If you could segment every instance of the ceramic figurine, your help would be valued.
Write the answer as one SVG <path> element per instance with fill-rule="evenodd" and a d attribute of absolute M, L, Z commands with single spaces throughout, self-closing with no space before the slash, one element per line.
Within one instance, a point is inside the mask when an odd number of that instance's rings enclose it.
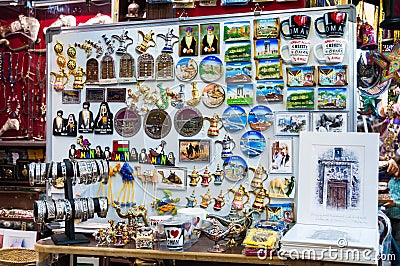
<path fill-rule="evenodd" d="M 279 177 L 272 180 L 270 182 L 268 189 L 267 188 L 268 193 L 271 197 L 278 198 L 286 198 L 290 196 L 293 191 L 294 188 L 295 178 L 293 175 L 291 178 L 285 178 L 284 182 L 280 177 L 279 179 Z"/>
<path fill-rule="evenodd" d="M 188 105 L 192 106 L 196 106 L 200 103 L 200 99 L 201 99 L 199 91 L 197 87 L 197 82 L 191 82 L 192 88 L 192 93 L 191 91 L 192 97 L 192 98 L 186 102 Z"/>
<path fill-rule="evenodd" d="M 200 176 L 196 170 L 195 166 L 193 166 L 193 170 L 191 174 L 188 175 L 190 179 L 189 184 L 191 186 L 197 186 L 198 183 L 201 177 Z"/>
<path fill-rule="evenodd" d="M 186 208 L 194 208 L 197 204 L 197 200 L 195 196 L 195 190 L 193 190 L 192 194 L 190 196 L 186 197 L 187 201 Z"/>
<path fill-rule="evenodd" d="M 93 235 L 95 239 L 97 242 L 96 246 L 102 246 L 107 245 L 107 235 L 103 228 L 100 228 L 97 232 L 93 233 Z"/>
<path fill-rule="evenodd" d="M 249 192 L 246 191 L 244 186 L 241 183 L 239 187 L 237 190 L 233 189 L 232 188 L 228 190 L 228 192 L 232 192 L 234 194 L 234 198 L 232 204 L 232 208 L 234 208 L 236 210 L 243 210 L 244 206 L 249 200 L 250 199 Z M 245 201 L 244 202 L 244 197 L 247 197 Z"/>
<path fill-rule="evenodd" d="M 201 199 L 200 207 L 203 208 L 207 208 L 211 202 L 211 193 L 209 188 L 206 193 L 204 195 L 200 195 Z"/>
<path fill-rule="evenodd" d="M 224 159 L 231 157 L 233 154 L 232 150 L 234 149 L 236 145 L 233 139 L 230 138 L 229 135 L 225 135 L 224 139 L 222 140 L 216 140 L 215 143 L 217 144 L 221 144 L 222 146 L 221 158 Z"/>
<path fill-rule="evenodd" d="M 203 174 L 199 174 L 201 175 L 201 185 L 204 186 L 208 186 L 210 184 L 212 177 L 211 173 L 208 171 L 208 167 L 207 165 Z"/>
<path fill-rule="evenodd" d="M 221 190 L 219 194 L 216 198 L 212 198 L 214 199 L 214 207 L 213 205 L 214 210 L 219 211 L 220 211 L 225 204 L 225 200 L 223 195 L 223 191 Z"/>
<path fill-rule="evenodd" d="M 157 34 L 157 38 L 158 37 L 162 38 L 165 42 L 165 45 L 161 51 L 161 52 L 168 53 L 172 53 L 173 51 L 173 46 L 178 42 L 179 38 L 179 37 L 174 34 L 173 33 L 173 29 L 171 28 L 172 29 L 168 29 L 167 34 Z M 172 42 L 173 39 L 177 39 L 177 41 Z"/>
<path fill-rule="evenodd" d="M 175 204 L 180 201 L 180 198 L 173 198 L 172 196 L 172 192 L 169 190 L 163 190 L 164 194 L 164 197 L 160 199 L 155 200 L 151 203 L 152 207 L 156 209 L 160 215 L 166 214 L 170 214 L 174 215 L 177 213 L 177 209 Z"/>
<path fill-rule="evenodd" d="M 251 170 L 254 172 L 254 176 L 251 182 L 250 186 L 256 188 L 262 188 L 263 186 L 263 182 L 268 178 L 268 174 L 264 167 L 260 164 L 257 168 L 249 167 L 249 170 Z M 262 177 L 265 175 L 265 178 Z"/>
<path fill-rule="evenodd" d="M 255 195 L 255 199 L 252 205 L 252 208 L 259 211 L 264 211 L 266 206 L 268 205 L 270 201 L 269 196 L 266 189 L 263 186 L 256 191 L 249 191 Z M 268 199 L 267 203 L 263 203 L 266 198 Z"/>
<path fill-rule="evenodd" d="M 128 31 L 124 31 L 121 35 L 113 35 L 110 37 L 114 38 L 119 41 L 119 46 L 116 51 L 116 54 L 125 54 L 127 51 L 127 47 L 133 43 L 133 39 L 128 36 Z"/>
<path fill-rule="evenodd" d="M 217 168 L 215 172 L 211 175 L 214 177 L 214 185 L 221 185 L 224 178 L 223 176 L 223 172 L 220 168 L 220 164 L 217 164 Z"/>
<path fill-rule="evenodd" d="M 219 135 L 219 131 L 222 127 L 222 120 L 217 113 L 214 113 L 213 117 L 204 117 L 204 120 L 206 120 L 210 122 L 210 123 L 209 127 L 207 131 L 207 135 L 210 137 L 218 136 Z"/>
<path fill-rule="evenodd" d="M 137 249 L 151 249 L 153 248 L 154 238 L 153 230 L 149 227 L 142 227 L 137 229 L 137 232 L 135 240 L 135 244 Z"/>
<path fill-rule="evenodd" d="M 53 84 L 53 89 L 56 91 L 62 91 L 67 83 L 69 82 L 69 75 L 65 72 L 64 68 L 60 68 L 59 72 L 50 72 L 50 75 L 54 76 L 55 80 L 52 84 Z"/>

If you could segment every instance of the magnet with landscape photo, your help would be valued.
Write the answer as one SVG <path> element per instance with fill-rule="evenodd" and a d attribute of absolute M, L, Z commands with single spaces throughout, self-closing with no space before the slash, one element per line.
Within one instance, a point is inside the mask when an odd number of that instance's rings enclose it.
<path fill-rule="evenodd" d="M 337 112 L 321 111 L 317 111 L 312 113 L 312 131 L 315 132 L 347 132 L 347 117 L 348 113 L 346 112 Z"/>
<path fill-rule="evenodd" d="M 269 80 L 267 81 L 257 81 L 256 90 L 256 101 L 259 102 L 275 102 L 273 103 L 283 102 L 283 97 L 284 81 L 282 80 Z"/>
<path fill-rule="evenodd" d="M 318 88 L 318 109 L 346 109 L 347 88 Z"/>
<path fill-rule="evenodd" d="M 241 21 L 237 22 L 225 22 L 224 25 L 224 41 L 227 42 L 248 41 L 250 40 L 250 21 Z"/>
<path fill-rule="evenodd" d="M 181 167 L 172 167 L 156 166 L 156 172 L 158 176 L 158 183 L 157 188 L 160 189 L 167 189 L 186 190 L 187 168 Z"/>
<path fill-rule="evenodd" d="M 225 74 L 225 79 L 226 83 L 246 83 L 251 82 L 252 72 L 252 62 L 228 62 L 226 63 Z"/>
<path fill-rule="evenodd" d="M 254 41 L 254 59 L 270 59 L 279 58 L 280 56 L 280 40 L 278 39 L 260 39 Z"/>
<path fill-rule="evenodd" d="M 314 88 L 310 88 L 304 87 L 300 88 L 295 87 L 291 88 L 287 88 L 286 104 L 286 108 L 289 109 L 314 109 L 315 102 L 314 99 Z"/>
<path fill-rule="evenodd" d="M 105 100 L 105 90 L 102 88 L 86 88 L 86 100 L 84 101 L 91 102 L 104 102 Z"/>
<path fill-rule="evenodd" d="M 236 62 L 247 61 L 251 61 L 251 43 L 249 42 L 233 42 L 231 43 L 227 43 L 225 46 L 225 52 L 224 61 L 227 62 Z"/>
<path fill-rule="evenodd" d="M 81 101 L 81 91 L 79 90 L 63 90 L 62 93 L 62 103 L 65 104 L 79 104 Z"/>
<path fill-rule="evenodd" d="M 315 70 L 314 66 L 301 66 L 299 67 L 288 67 L 286 68 L 287 72 L 287 86 L 296 87 L 310 87 L 315 86 L 316 82 L 315 81 L 314 68 Z"/>
<path fill-rule="evenodd" d="M 275 135 L 299 135 L 301 131 L 309 131 L 309 112 L 276 112 L 275 115 Z"/>
<path fill-rule="evenodd" d="M 254 98 L 253 83 L 248 83 L 250 84 L 228 84 L 227 87 L 227 104 L 230 105 L 244 105 L 253 104 Z"/>
<path fill-rule="evenodd" d="M 261 59 L 263 60 L 256 60 L 256 79 L 258 80 L 273 79 L 281 79 L 282 77 L 282 63 L 280 59 L 271 59 L 267 60 Z"/>
<path fill-rule="evenodd" d="M 280 19 L 278 18 L 268 18 L 266 19 L 256 19 L 252 22 L 254 22 L 254 38 L 257 39 L 262 39 L 279 38 L 280 28 Z M 252 1 L 255 2 L 254 0 Z"/>
<path fill-rule="evenodd" d="M 179 142 L 179 160 L 182 162 L 210 162 L 210 148 L 211 150 L 210 140 L 190 139 L 180 139 Z"/>

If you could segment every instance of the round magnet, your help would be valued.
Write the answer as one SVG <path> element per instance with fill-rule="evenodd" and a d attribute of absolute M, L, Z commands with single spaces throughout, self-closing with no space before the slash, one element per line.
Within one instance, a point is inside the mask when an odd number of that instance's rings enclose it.
<path fill-rule="evenodd" d="M 183 107 L 183 108 L 176 112 L 175 116 L 174 117 L 174 125 L 177 132 L 181 135 L 185 137 L 190 137 L 194 136 L 202 129 L 203 123 L 203 117 L 199 110 L 197 108 L 191 107 Z"/>
<path fill-rule="evenodd" d="M 243 153 L 250 157 L 254 157 L 258 156 L 265 150 L 266 146 L 266 141 L 264 136 L 258 131 L 254 130 L 250 130 L 243 134 L 240 141 L 240 147 Z"/>
<path fill-rule="evenodd" d="M 232 156 L 224 160 L 223 165 L 223 172 L 224 178 L 226 178 L 231 181 L 235 182 L 247 177 L 248 170 L 248 166 L 246 162 L 242 157 L 238 156 Z"/>
<path fill-rule="evenodd" d="M 202 95 L 202 100 L 205 106 L 209 107 L 210 108 L 214 108 L 219 106 L 224 102 L 225 98 L 225 91 L 221 85 L 215 83 L 211 83 L 206 86 L 203 90 Z"/>
<path fill-rule="evenodd" d="M 114 122 L 115 131 L 120 135 L 124 137 L 131 137 L 137 134 L 141 127 L 141 118 L 139 114 L 134 110 L 130 108 L 124 107 L 126 108 L 122 108 L 116 113 L 115 117 Z"/>
<path fill-rule="evenodd" d="M 189 81 L 195 78 L 198 72 L 198 65 L 196 61 L 192 58 L 181 58 L 176 65 L 176 77 L 181 81 Z"/>
<path fill-rule="evenodd" d="M 251 129 L 256 130 L 261 132 L 266 130 L 270 128 L 273 124 L 274 116 L 272 110 L 268 107 L 263 105 L 260 105 L 253 107 L 250 111 L 248 115 L 248 122 L 250 126 Z"/>
<path fill-rule="evenodd" d="M 153 109 L 147 113 L 144 119 L 144 125 L 145 133 L 151 138 L 155 139 L 159 139 L 163 138 L 168 135 L 171 129 L 172 124 L 171 119 L 169 115 L 166 111 L 159 109 Z"/>
<path fill-rule="evenodd" d="M 233 133 L 236 132 L 243 130 L 246 126 L 247 122 L 247 115 L 245 111 L 242 107 L 234 105 L 233 106 L 229 106 L 223 113 L 222 118 L 223 125 L 226 131 Z"/>
<path fill-rule="evenodd" d="M 221 59 L 215 56 L 207 56 L 200 62 L 199 71 L 201 79 L 206 82 L 212 82 L 216 81 L 222 77 L 223 73 L 223 65 Z"/>

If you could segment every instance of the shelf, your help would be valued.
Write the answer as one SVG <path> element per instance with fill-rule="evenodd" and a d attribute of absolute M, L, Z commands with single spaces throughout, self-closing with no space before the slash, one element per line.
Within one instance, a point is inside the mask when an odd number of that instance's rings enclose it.
<path fill-rule="evenodd" d="M 10 141 L 1 140 L 0 142 L 0 146 L 7 147 L 24 147 L 28 148 L 33 147 L 45 147 L 46 145 L 46 141 L 25 140 L 8 140 Z"/>

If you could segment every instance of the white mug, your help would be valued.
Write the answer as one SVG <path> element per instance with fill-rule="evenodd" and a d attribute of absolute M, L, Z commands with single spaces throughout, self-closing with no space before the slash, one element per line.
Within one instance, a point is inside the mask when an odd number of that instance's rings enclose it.
<path fill-rule="evenodd" d="M 184 240 L 184 234 L 185 226 L 184 222 L 175 221 L 171 221 L 169 222 L 165 222 L 164 225 L 164 229 L 166 236 L 166 240 L 167 248 L 170 250 L 183 250 Z"/>
<path fill-rule="evenodd" d="M 344 60 L 346 42 L 344 39 L 338 38 L 329 38 L 331 39 L 326 39 L 321 43 L 314 46 L 314 54 L 317 59 L 320 63 L 332 64 L 336 63 L 340 63 Z M 319 57 L 321 49 L 322 51 L 322 57 Z"/>
<path fill-rule="evenodd" d="M 309 40 L 301 39 L 297 40 L 293 40 L 289 41 L 289 44 L 282 45 L 280 49 L 281 58 L 283 59 L 285 63 L 296 64 L 307 64 L 309 57 L 310 53 L 311 43 Z M 285 58 L 283 50 L 288 50 L 289 52 L 289 57 Z"/>

